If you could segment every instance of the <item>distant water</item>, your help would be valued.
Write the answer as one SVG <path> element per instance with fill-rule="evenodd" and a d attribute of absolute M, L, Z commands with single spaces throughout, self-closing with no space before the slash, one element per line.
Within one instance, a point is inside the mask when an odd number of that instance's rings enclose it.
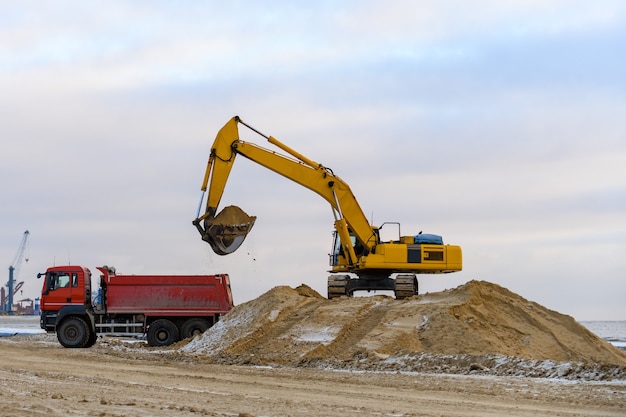
<path fill-rule="evenodd" d="M 626 321 L 582 321 L 581 324 L 594 333 L 608 342 L 619 348 L 626 349 Z"/>
<path fill-rule="evenodd" d="M 31 334 L 44 333 L 39 324 L 39 316 L 30 315 L 26 316 L 0 316 L 0 336 L 9 336 Z"/>

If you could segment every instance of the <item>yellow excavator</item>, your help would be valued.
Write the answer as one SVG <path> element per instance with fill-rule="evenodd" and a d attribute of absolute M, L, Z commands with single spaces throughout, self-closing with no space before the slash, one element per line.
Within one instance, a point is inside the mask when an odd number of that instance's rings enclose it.
<path fill-rule="evenodd" d="M 217 213 L 220 201 L 236 157 L 240 155 L 313 191 L 326 200 L 332 208 L 334 219 L 333 246 L 330 258 L 331 274 L 328 278 L 328 299 L 352 295 L 356 291 L 364 290 L 369 291 L 386 290 L 393 291 L 398 300 L 418 294 L 418 284 L 416 274 L 428 274 L 456 272 L 462 270 L 462 252 L 459 246 L 444 244 L 441 236 L 431 234 L 401 235 L 399 222 L 389 222 L 377 227 L 370 224 L 347 183 L 334 174 L 332 170 L 302 155 L 271 136 L 264 135 L 235 116 L 221 128 L 212 146 L 201 189 L 202 193 L 196 218 L 193 222 L 204 240 L 209 243 L 214 252 L 220 255 L 227 255 L 237 250 L 253 227 L 256 217 L 250 216 L 237 206 L 228 206 Z M 240 140 L 238 127 L 240 123 L 289 155 L 263 148 L 253 143 Z M 380 238 L 380 229 L 387 224 L 398 228 L 397 239 L 382 242 Z M 206 196 L 204 213 L 200 212 Z"/>

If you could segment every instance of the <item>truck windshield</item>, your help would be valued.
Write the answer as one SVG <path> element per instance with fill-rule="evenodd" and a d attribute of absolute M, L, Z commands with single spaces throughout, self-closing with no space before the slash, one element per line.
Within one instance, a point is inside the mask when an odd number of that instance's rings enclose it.
<path fill-rule="evenodd" d="M 78 273 L 57 272 L 59 273 L 49 273 L 48 282 L 48 290 L 55 290 L 60 288 L 78 287 Z"/>

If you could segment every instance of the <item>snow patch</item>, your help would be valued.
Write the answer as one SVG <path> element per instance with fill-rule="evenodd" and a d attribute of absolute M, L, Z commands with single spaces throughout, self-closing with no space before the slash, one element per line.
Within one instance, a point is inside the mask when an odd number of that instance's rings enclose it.
<path fill-rule="evenodd" d="M 338 328 L 330 327 L 317 328 L 311 327 L 303 327 L 300 336 L 295 340 L 302 342 L 317 342 L 326 345 L 330 344 L 335 338 L 339 330 Z"/>

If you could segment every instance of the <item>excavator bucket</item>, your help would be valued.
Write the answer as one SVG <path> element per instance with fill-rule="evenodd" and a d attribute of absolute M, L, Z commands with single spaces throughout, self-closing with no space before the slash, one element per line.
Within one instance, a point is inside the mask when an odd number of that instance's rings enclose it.
<path fill-rule="evenodd" d="M 220 255 L 226 255 L 235 252 L 241 245 L 252 228 L 256 219 L 256 216 L 248 216 L 243 210 L 236 206 L 228 206 L 221 211 L 217 216 L 205 220 L 204 225 L 204 233 L 202 239 L 208 242 L 216 254 Z"/>

